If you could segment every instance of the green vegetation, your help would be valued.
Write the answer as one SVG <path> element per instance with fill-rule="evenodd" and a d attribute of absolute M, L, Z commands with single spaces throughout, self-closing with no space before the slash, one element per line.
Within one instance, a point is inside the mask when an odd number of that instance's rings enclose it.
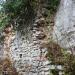
<path fill-rule="evenodd" d="M 49 13 L 47 13 L 48 15 L 51 11 L 51 13 L 55 12 L 56 11 L 60 1 L 58 0 L 5 0 L 7 1 L 2 3 L 4 4 L 1 4 L 3 8 L 2 8 L 1 12 L 2 10 L 2 14 L 0 15 L 4 14 L 5 17 L 2 19 L 1 18 L 0 26 L 2 26 L 6 25 L 6 22 L 10 23 L 9 22 L 13 23 L 14 27 L 18 29 L 19 30 L 23 30 L 21 29 L 26 28 L 30 25 L 31 26 L 33 21 L 36 16 L 38 10 L 41 8 L 45 8 L 50 11 Z M 40 7 L 39 6 L 40 4 Z"/>
<path fill-rule="evenodd" d="M 56 12 L 60 3 L 60 0 L 48 0 L 46 8 L 51 11 L 49 12 L 52 14 Z"/>
<path fill-rule="evenodd" d="M 62 48 L 58 45 L 54 43 L 50 42 L 50 44 L 48 48 L 48 52 L 47 56 L 50 61 L 51 61 L 50 65 L 52 65 L 56 66 L 61 65 L 62 66 L 62 70 L 60 71 L 64 72 L 64 75 L 74 75 L 75 73 L 75 55 L 74 55 L 71 53 L 67 52 L 67 50 Z M 58 75 L 58 73 L 60 70 L 59 71 L 56 67 L 55 69 L 49 71 L 52 72 L 52 75 Z"/>
<path fill-rule="evenodd" d="M 28 25 L 29 27 L 29 23 L 31 23 L 34 17 L 34 11 L 32 3 L 33 5 L 33 1 L 31 0 L 7 0 L 3 5 L 3 9 L 5 13 L 10 19 L 9 23 L 10 22 L 13 23 L 14 27 L 16 28 L 17 26 L 18 30 L 22 30 L 22 29 L 27 27 Z"/>

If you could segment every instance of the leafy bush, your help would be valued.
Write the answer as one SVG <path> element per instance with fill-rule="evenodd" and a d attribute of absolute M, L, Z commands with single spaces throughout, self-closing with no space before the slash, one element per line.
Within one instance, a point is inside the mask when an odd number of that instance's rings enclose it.
<path fill-rule="evenodd" d="M 50 42 L 48 49 L 48 54 L 47 55 L 48 59 L 52 62 L 49 64 L 54 65 L 58 65 L 56 66 L 61 65 L 63 68 L 64 74 L 67 75 L 75 75 L 75 55 L 72 54 L 67 52 L 67 50 L 62 48 L 58 45 L 54 43 Z M 55 69 L 51 71 L 53 75 L 59 75 L 57 74 L 59 70 Z"/>
<path fill-rule="evenodd" d="M 49 12 L 51 13 L 55 13 L 57 10 L 60 3 L 60 0 L 47 0 L 47 4 L 46 8 L 51 11 Z"/>
<path fill-rule="evenodd" d="M 7 1 L 3 3 L 3 7 L 4 13 L 8 16 L 7 19 L 11 20 L 9 22 L 15 23 L 14 24 L 15 26 L 13 27 L 16 27 L 20 30 L 24 29 L 22 28 L 27 28 L 32 22 L 34 19 L 34 18 L 36 15 L 38 9 L 43 8 L 42 5 L 43 4 L 47 5 L 44 7 L 47 9 L 52 13 L 56 11 L 60 1 L 59 0 L 5 0 Z M 37 7 L 41 6 L 40 7 L 40 8 Z M 40 1 L 41 3 L 38 2 Z"/>

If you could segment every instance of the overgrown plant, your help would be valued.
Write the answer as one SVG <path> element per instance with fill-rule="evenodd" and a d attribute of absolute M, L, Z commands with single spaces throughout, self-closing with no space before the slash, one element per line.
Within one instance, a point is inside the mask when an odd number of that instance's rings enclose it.
<path fill-rule="evenodd" d="M 53 13 L 54 12 L 56 11 L 60 1 L 58 0 L 46 0 L 48 1 L 44 0 L 7 0 L 2 4 L 3 9 L 1 10 L 5 12 L 4 13 L 8 16 L 7 18 L 7 20 L 9 16 L 10 20 L 9 18 L 10 21 L 8 22 L 13 22 L 15 26 L 13 27 L 16 27 L 20 30 L 24 28 L 26 28 L 31 24 L 34 19 L 34 16 L 35 18 L 38 10 L 39 4 L 40 6 L 39 10 L 41 8 L 45 8 L 49 10 L 49 11 Z M 40 1 L 41 3 L 38 2 Z"/>
<path fill-rule="evenodd" d="M 58 66 L 61 65 L 62 66 L 62 70 L 64 73 L 64 75 L 74 75 L 75 73 L 75 55 L 71 54 L 73 53 L 69 53 L 68 54 L 67 49 L 64 49 L 62 48 L 58 45 L 52 42 L 50 42 L 48 49 L 48 54 L 47 55 L 48 59 L 52 62 L 49 64 Z M 52 72 L 53 75 L 54 75 L 59 72 L 61 70 L 55 69 L 50 71 Z M 57 74 L 57 75 L 58 75 L 59 74 Z"/>
<path fill-rule="evenodd" d="M 60 0 L 47 0 L 47 4 L 46 8 L 49 10 L 50 10 L 50 12 L 51 14 L 56 13 L 57 10 L 60 3 Z"/>

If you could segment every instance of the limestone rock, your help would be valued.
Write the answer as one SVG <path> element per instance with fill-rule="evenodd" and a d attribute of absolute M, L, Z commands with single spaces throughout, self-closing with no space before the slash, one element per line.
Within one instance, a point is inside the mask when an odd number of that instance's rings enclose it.
<path fill-rule="evenodd" d="M 66 48 L 70 48 L 75 46 L 75 41 L 74 43 L 75 37 L 75 25 L 74 27 L 75 23 L 75 1 L 73 0 L 61 0 L 60 7 L 55 18 L 55 23 L 53 33 L 53 40 L 61 46 L 61 47 Z"/>

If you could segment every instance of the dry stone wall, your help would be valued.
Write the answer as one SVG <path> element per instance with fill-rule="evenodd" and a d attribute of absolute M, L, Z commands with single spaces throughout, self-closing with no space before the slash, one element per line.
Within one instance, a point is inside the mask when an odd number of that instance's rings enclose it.
<path fill-rule="evenodd" d="M 20 36 L 20 35 L 17 31 L 15 37 L 16 38 L 12 41 L 11 45 L 12 51 L 12 56 L 14 63 L 15 68 L 16 68 L 20 75 L 49 75 L 49 69 L 50 65 L 49 67 L 49 62 L 45 56 L 47 52 L 47 48 L 41 46 L 43 41 L 47 38 L 47 35 L 44 33 L 46 33 L 44 28 L 45 24 L 45 19 L 42 17 L 36 19 L 34 25 L 33 23 L 32 36 L 30 39 L 31 40 L 27 40 L 25 37 L 26 36 Z"/>

